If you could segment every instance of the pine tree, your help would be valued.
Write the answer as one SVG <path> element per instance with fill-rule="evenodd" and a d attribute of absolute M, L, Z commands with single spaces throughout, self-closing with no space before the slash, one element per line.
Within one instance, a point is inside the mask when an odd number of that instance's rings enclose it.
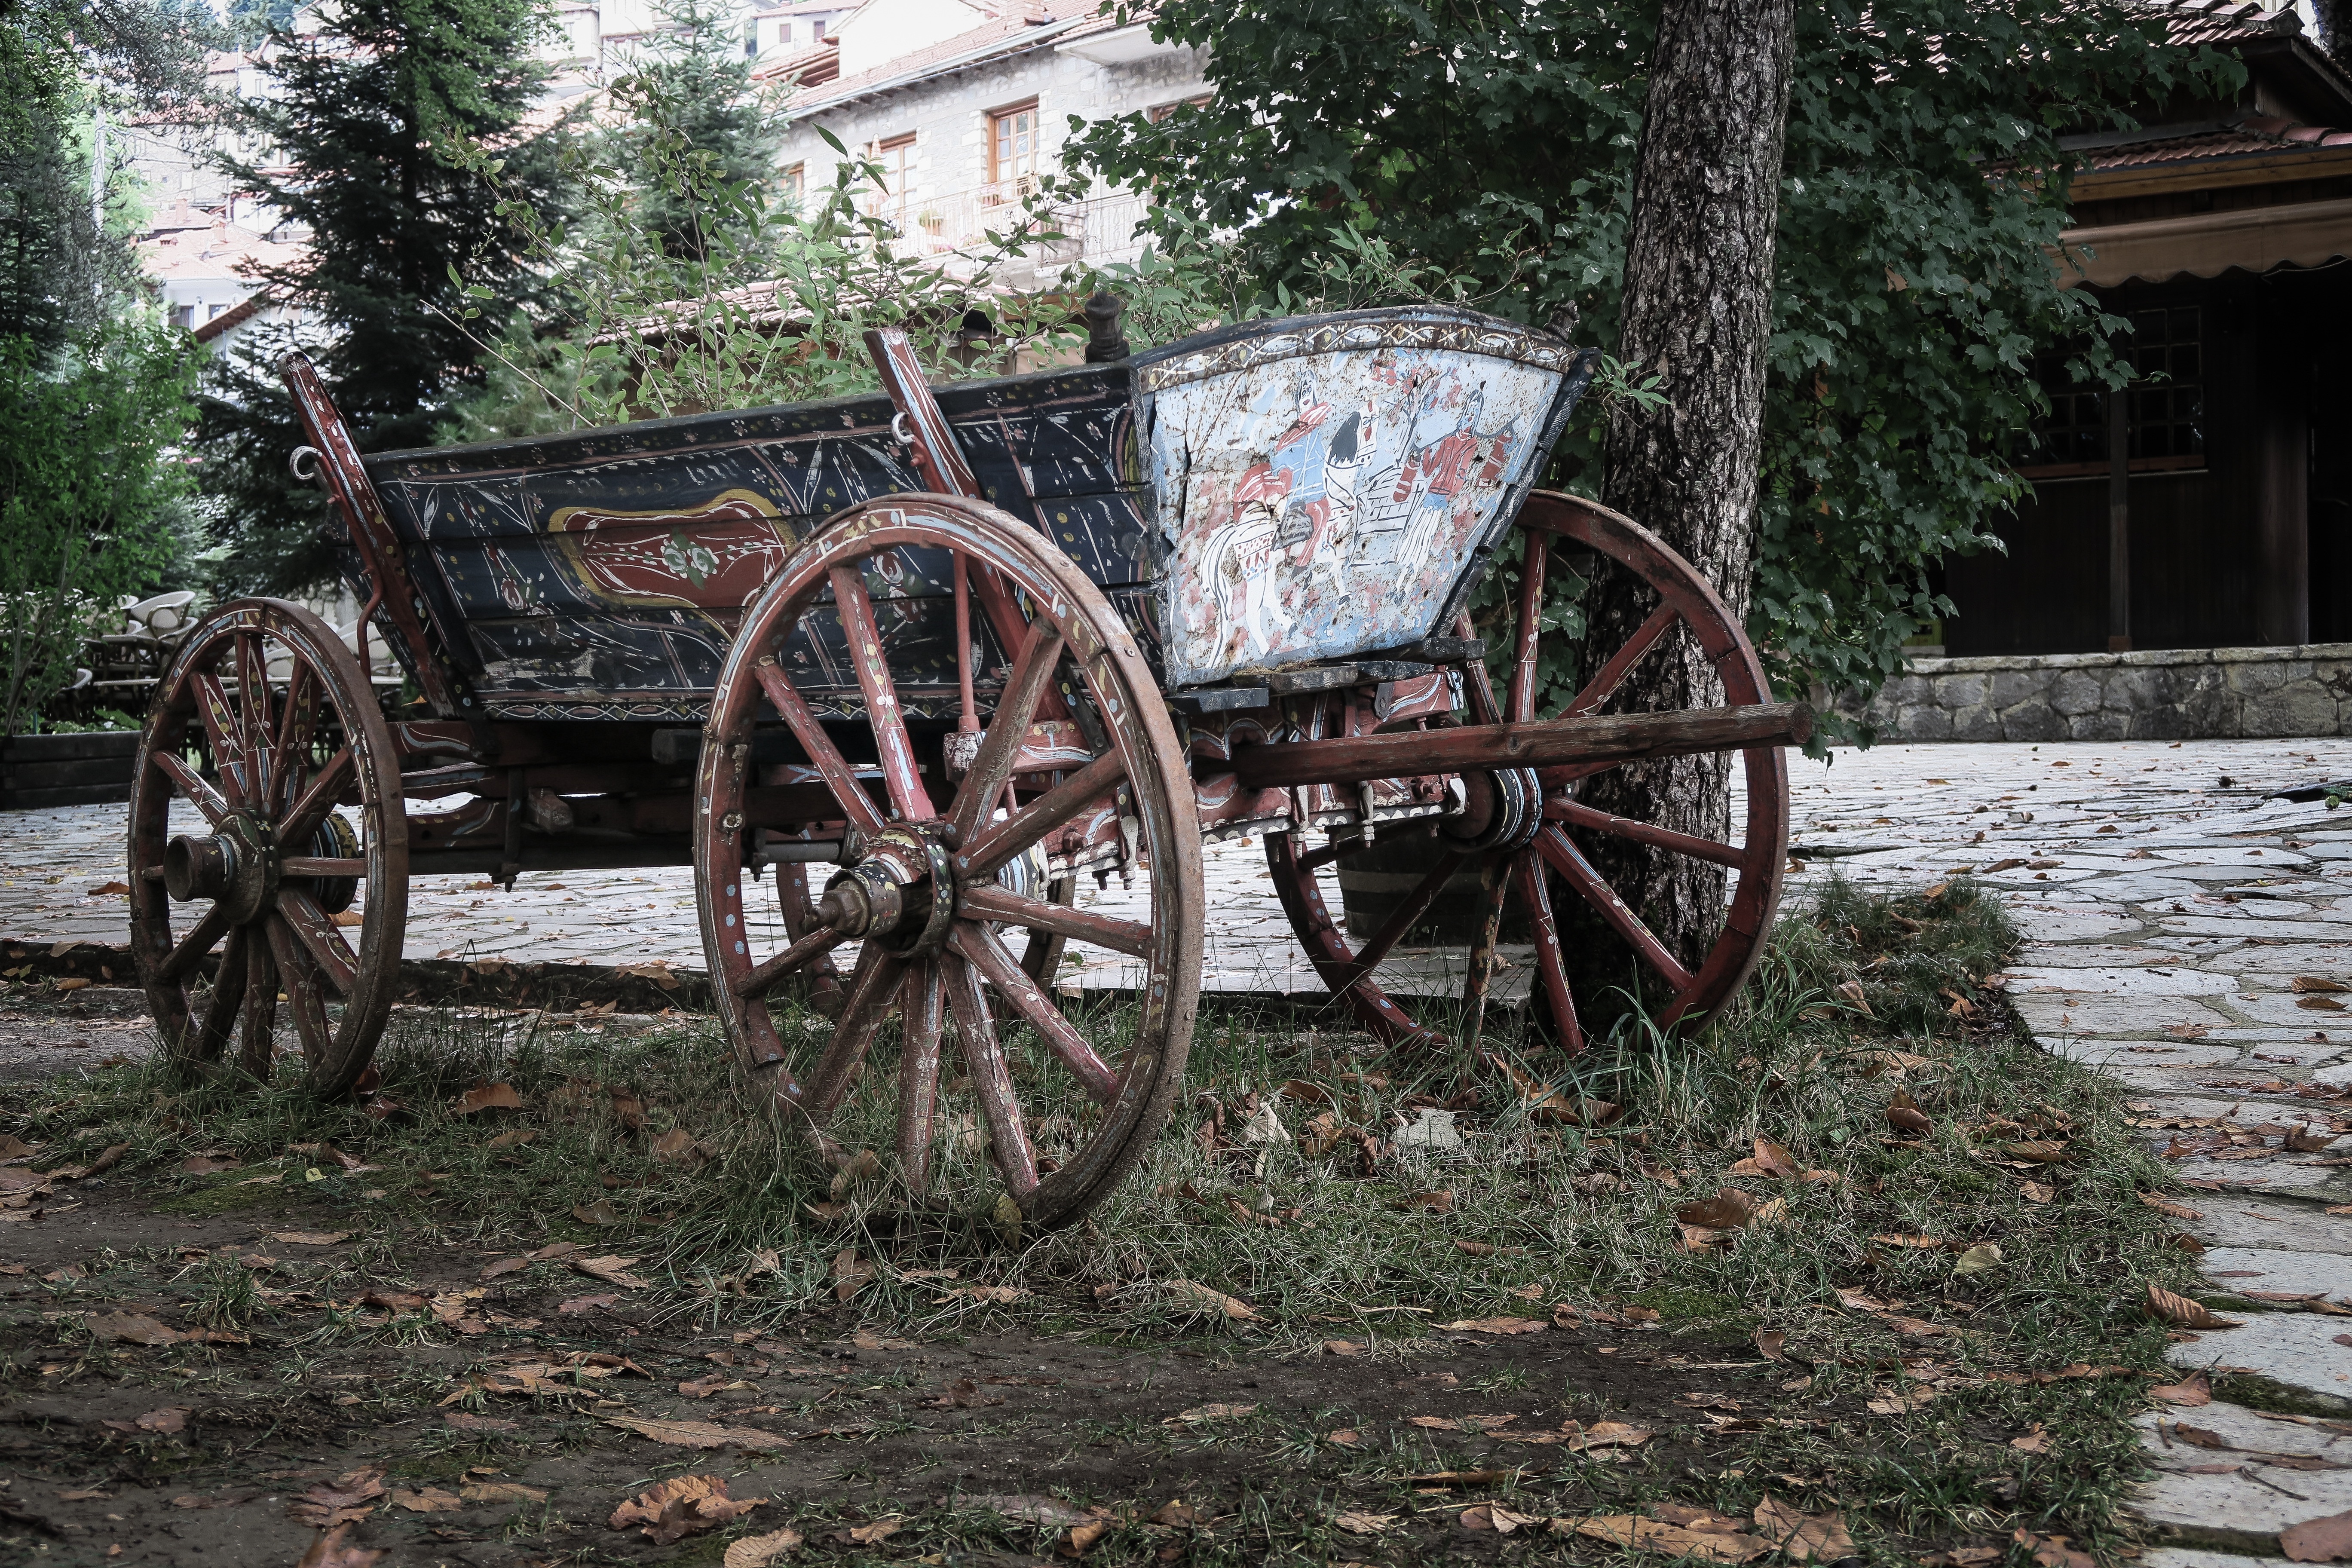
<path fill-rule="evenodd" d="M 312 353 L 362 451 L 426 445 L 453 399 L 479 380 L 483 348 L 536 285 L 522 235 L 499 212 L 506 199 L 552 205 L 553 161 L 547 135 L 518 137 L 545 70 L 530 56 L 546 23 L 536 0 L 341 0 L 329 30 L 310 37 L 273 30 L 268 49 L 280 94 L 245 105 L 246 129 L 293 170 L 284 176 L 232 159 L 230 171 L 312 237 L 301 259 L 264 274 L 267 288 L 302 307 L 295 325 L 256 334 L 253 344 L 217 369 L 203 404 L 206 488 L 224 502 L 230 584 L 284 593 L 316 585 L 337 574 L 335 545 L 317 526 L 324 515 L 319 492 L 290 479 L 287 463 L 302 437 L 275 366 L 289 346 Z M 485 165 L 479 148 L 504 148 L 502 170 Z M 488 294 L 467 298 L 452 268 Z M 482 315 L 460 326 L 469 305 Z"/>
<path fill-rule="evenodd" d="M 642 193 L 639 219 L 646 229 L 661 234 L 665 250 L 675 257 L 697 256 L 708 248 L 714 205 L 706 194 L 726 186 L 766 187 L 774 181 L 784 124 L 781 97 L 760 84 L 730 24 L 732 9 L 713 0 L 666 0 L 658 8 L 665 26 L 612 88 L 612 97 L 629 117 L 611 132 L 613 160 L 637 175 Z"/>

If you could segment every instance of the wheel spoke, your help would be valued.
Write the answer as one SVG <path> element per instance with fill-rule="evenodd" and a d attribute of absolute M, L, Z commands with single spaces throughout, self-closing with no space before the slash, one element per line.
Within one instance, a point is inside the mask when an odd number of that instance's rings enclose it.
<path fill-rule="evenodd" d="M 866 832 L 880 832 L 887 824 L 833 742 L 773 657 L 769 655 L 757 661 L 753 670 L 760 684 L 835 795 L 846 819 Z"/>
<path fill-rule="evenodd" d="M 1058 664 L 1066 642 L 1042 616 L 1030 628 L 973 763 L 961 784 L 952 806 L 952 823 L 961 841 L 969 841 L 1003 791 L 1023 740 Z"/>
<path fill-rule="evenodd" d="M 804 1084 L 803 1108 L 819 1130 L 825 1130 L 848 1090 L 854 1067 L 863 1058 L 897 992 L 905 966 L 899 958 L 871 942 L 864 945 L 851 981 L 848 998 L 835 1026 L 832 1038 Z"/>
<path fill-rule="evenodd" d="M 1356 954 L 1349 967 L 1353 978 L 1369 975 L 1428 910 L 1466 857 L 1452 851 L 1442 854 L 1433 868 L 1419 882 Z"/>
<path fill-rule="evenodd" d="M 1538 978 L 1566 1051 L 1580 1054 L 1586 1047 L 1566 973 L 1565 964 L 1545 879 L 1543 861 L 1535 854 L 1523 851 L 1515 858 L 1513 872 L 1533 933 Z"/>
<path fill-rule="evenodd" d="M 956 1022 L 961 1055 L 991 1141 L 992 1157 L 1015 1202 L 1028 1199 L 1038 1184 L 1035 1154 L 1025 1128 L 1010 1073 L 973 966 L 961 959 L 942 961 L 949 1005 Z"/>
<path fill-rule="evenodd" d="M 304 772 L 320 708 L 320 695 L 316 678 L 308 662 L 297 661 L 290 678 L 285 704 L 280 713 L 273 778 L 278 781 L 277 795 L 290 803 Z"/>
<path fill-rule="evenodd" d="M 231 931 L 232 922 L 226 906 L 215 902 L 174 946 L 156 970 L 157 979 L 165 984 L 176 983 L 194 972 L 215 945 Z"/>
<path fill-rule="evenodd" d="M 306 952 L 289 921 L 273 913 L 266 921 L 268 943 L 297 1029 L 306 1063 L 314 1069 L 327 1058 L 331 1037 L 323 998 L 320 966 Z"/>
<path fill-rule="evenodd" d="M 820 959 L 848 939 L 829 926 L 821 925 L 730 983 L 739 996 L 763 996 L 781 978 Z"/>
<path fill-rule="evenodd" d="M 1527 722 L 1534 720 L 1538 638 L 1549 553 L 1549 536 L 1540 531 L 1524 530 L 1518 618 L 1513 668 L 1507 689 L 1506 718 L 1511 722 Z"/>
<path fill-rule="evenodd" d="M 1045 836 L 1069 821 L 1127 777 L 1125 762 L 1115 750 L 1103 754 L 1013 816 L 989 825 L 977 841 L 957 858 L 958 871 L 973 879 L 987 878 Z"/>
<path fill-rule="evenodd" d="M 1064 905 L 1034 899 L 992 883 L 977 883 L 966 889 L 961 898 L 961 911 L 968 916 L 1057 933 L 1138 958 L 1150 957 L 1154 935 L 1149 924 L 1082 911 Z"/>
<path fill-rule="evenodd" d="M 899 707 L 892 676 L 881 648 L 881 638 L 860 567 L 854 562 L 834 565 L 829 574 L 850 659 L 863 692 L 887 790 L 898 816 L 908 821 L 931 820 L 937 814 L 924 785 Z"/>
<path fill-rule="evenodd" d="M 278 828 L 278 842 L 303 845 L 337 803 L 342 792 L 354 776 L 357 763 L 352 749 L 347 744 L 337 752 L 311 778 L 289 806 Z"/>
<path fill-rule="evenodd" d="M 795 943 L 816 929 L 806 865 L 788 861 L 775 866 L 780 912 L 788 941 Z M 843 994 L 837 968 L 829 952 L 817 954 L 807 965 L 811 973 L 810 999 L 822 1014 L 837 1016 Z"/>
<path fill-rule="evenodd" d="M 240 701 L 248 802 L 266 806 L 273 801 L 271 762 L 277 728 L 267 679 L 266 654 L 258 631 L 239 632 L 235 640 L 235 666 Z"/>
<path fill-rule="evenodd" d="M 1108 1104 L 1118 1095 L 1118 1078 L 1037 984 L 1018 965 L 991 929 L 976 922 L 960 922 L 950 934 L 949 946 L 971 963 L 984 979 L 1004 996 L 1098 1103 Z"/>
<path fill-rule="evenodd" d="M 1571 840 L 1556 826 L 1546 825 L 1534 842 L 1539 853 L 1651 966 L 1660 973 L 1677 993 L 1688 988 L 1693 977 L 1599 874 Z"/>
<path fill-rule="evenodd" d="M 1325 865 L 1363 851 L 1370 847 L 1360 837 L 1345 838 L 1333 838 L 1321 847 L 1297 855 L 1297 866 L 1300 870 L 1310 872 Z"/>
<path fill-rule="evenodd" d="M 1611 697 L 1630 673 L 1678 618 L 1678 612 L 1671 602 L 1661 605 L 1578 694 L 1564 712 L 1568 717 L 1594 712 Z"/>
<path fill-rule="evenodd" d="M 1565 822 L 1737 869 L 1744 863 L 1744 851 L 1737 847 L 1609 814 L 1569 799 L 1551 799 L 1545 802 L 1543 814 L 1548 820 Z"/>
<path fill-rule="evenodd" d="M 244 738 L 228 698 L 218 677 L 209 672 L 198 670 L 190 677 L 198 712 L 206 733 L 222 792 L 233 808 L 243 808 L 248 802 L 243 774 Z"/>
<path fill-rule="evenodd" d="M 239 1017 L 249 978 L 248 947 L 252 944 L 248 928 L 237 927 L 230 930 L 221 950 L 211 995 L 200 1025 L 191 1024 L 195 1036 L 189 1054 L 197 1061 L 210 1063 L 220 1056 Z"/>
<path fill-rule="evenodd" d="M 1481 886 L 1464 994 L 1464 1034 L 1473 1058 L 1479 1056 L 1486 1003 L 1496 963 L 1508 868 L 1506 858 L 1494 857 L 1481 868 Z"/>
<path fill-rule="evenodd" d="M 309 892 L 281 885 L 277 899 L 277 917 L 281 917 L 292 935 L 322 973 L 326 984 L 339 998 L 351 995 L 356 983 L 358 960 L 341 935 Z"/>
<path fill-rule="evenodd" d="M 911 1194 L 919 1199 L 928 1194 L 935 1125 L 944 991 L 939 963 L 933 959 L 920 962 L 905 982 L 899 1074 L 898 1145 L 903 1176 Z"/>
<path fill-rule="evenodd" d="M 173 753 L 155 752 L 150 755 L 152 763 L 169 778 L 175 788 L 199 810 L 212 826 L 219 826 L 234 810 L 223 795 L 199 774 L 182 758 Z"/>
<path fill-rule="evenodd" d="M 267 941 L 249 934 L 247 943 L 247 973 L 240 1027 L 242 1036 L 239 1067 L 250 1076 L 267 1081 L 271 1073 L 275 1054 L 275 1025 L 278 981 L 274 957 Z"/>

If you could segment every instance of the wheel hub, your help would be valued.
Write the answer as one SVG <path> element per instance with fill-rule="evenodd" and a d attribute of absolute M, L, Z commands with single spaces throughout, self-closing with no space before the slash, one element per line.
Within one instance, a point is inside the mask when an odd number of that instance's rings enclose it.
<path fill-rule="evenodd" d="M 935 951 L 943 943 L 956 911 L 958 886 L 950 854 L 954 831 L 945 823 L 898 824 L 861 840 L 861 858 L 831 879 L 815 910 L 818 919 L 845 935 L 878 941 L 894 952 L 911 954 Z"/>
<path fill-rule="evenodd" d="M 248 924 L 268 906 L 278 882 L 278 853 L 270 826 L 242 811 L 226 817 L 215 836 L 176 836 L 166 844 L 163 860 L 165 890 L 174 901 L 212 900 L 223 907 L 236 924 Z"/>
<path fill-rule="evenodd" d="M 1467 851 L 1517 850 L 1530 844 L 1542 825 L 1542 786 L 1535 770 L 1521 768 L 1463 773 L 1465 800 L 1462 814 L 1444 819 L 1443 834 L 1454 847 Z"/>

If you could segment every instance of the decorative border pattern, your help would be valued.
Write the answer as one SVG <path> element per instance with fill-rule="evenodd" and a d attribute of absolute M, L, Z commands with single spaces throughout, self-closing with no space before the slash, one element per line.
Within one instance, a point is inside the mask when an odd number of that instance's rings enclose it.
<path fill-rule="evenodd" d="M 1497 358 L 1565 374 L 1574 366 L 1584 351 L 1506 322 L 1395 319 L 1328 321 L 1297 331 L 1239 339 L 1141 368 L 1137 372 L 1141 391 L 1150 393 L 1288 359 L 1331 353 L 1390 348 L 1452 350 Z"/>

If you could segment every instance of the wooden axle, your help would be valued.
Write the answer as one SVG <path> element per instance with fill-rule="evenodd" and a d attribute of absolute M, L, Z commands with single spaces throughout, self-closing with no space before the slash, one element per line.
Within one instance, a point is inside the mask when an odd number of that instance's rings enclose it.
<path fill-rule="evenodd" d="M 1269 742 L 1234 749 L 1230 767 L 1246 788 L 1267 788 L 1499 768 L 1593 764 L 1803 743 L 1814 731 L 1814 710 L 1805 703 L 1783 703 L 1464 727 L 1334 739 Z"/>

